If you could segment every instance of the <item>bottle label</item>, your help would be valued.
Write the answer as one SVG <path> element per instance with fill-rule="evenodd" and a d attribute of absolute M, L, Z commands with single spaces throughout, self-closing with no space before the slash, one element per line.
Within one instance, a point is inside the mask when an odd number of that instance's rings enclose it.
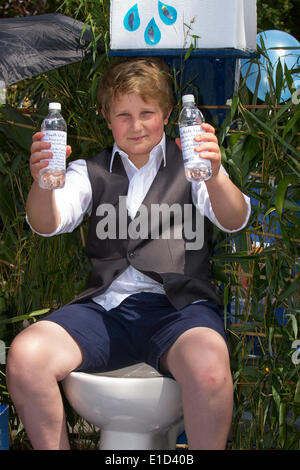
<path fill-rule="evenodd" d="M 210 161 L 206 160 L 200 158 L 200 154 L 193 149 L 198 145 L 194 139 L 196 136 L 205 132 L 200 125 L 196 125 L 192 126 L 180 127 L 180 134 L 183 158 L 185 164 L 191 161 L 195 161 L 199 163 L 199 161 L 205 162 L 205 166 L 210 166 Z"/>
<path fill-rule="evenodd" d="M 43 130 L 44 138 L 43 136 L 42 141 L 49 142 L 51 143 L 51 149 L 42 151 L 49 151 L 53 153 L 53 157 L 49 160 L 49 164 L 46 169 L 65 169 L 66 165 L 66 154 L 67 134 L 65 131 L 53 130 Z"/>

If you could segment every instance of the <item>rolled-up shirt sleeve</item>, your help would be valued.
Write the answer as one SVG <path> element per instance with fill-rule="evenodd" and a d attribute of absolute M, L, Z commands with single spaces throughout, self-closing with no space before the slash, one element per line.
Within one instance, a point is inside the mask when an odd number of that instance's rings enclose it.
<path fill-rule="evenodd" d="M 192 182 L 192 196 L 193 202 L 203 216 L 205 216 L 214 224 L 224 232 L 233 233 L 242 230 L 247 225 L 251 212 L 251 207 L 250 198 L 242 192 L 247 208 L 247 213 L 245 219 L 243 223 L 238 229 L 230 230 L 222 226 L 215 215 L 211 204 L 208 192 L 206 185 L 204 181 L 199 182 Z M 221 169 L 228 177 L 228 174 L 222 165 Z"/>
<path fill-rule="evenodd" d="M 86 213 L 90 213 L 92 202 L 92 191 L 90 182 L 87 171 L 86 161 L 81 159 L 71 162 L 68 166 L 66 172 L 65 186 L 62 188 L 54 190 L 56 205 L 61 217 L 60 223 L 55 231 L 49 234 L 44 234 L 36 231 L 30 224 L 26 214 L 26 220 L 33 232 L 45 237 L 49 237 L 65 233 L 72 232 L 82 221 Z"/>

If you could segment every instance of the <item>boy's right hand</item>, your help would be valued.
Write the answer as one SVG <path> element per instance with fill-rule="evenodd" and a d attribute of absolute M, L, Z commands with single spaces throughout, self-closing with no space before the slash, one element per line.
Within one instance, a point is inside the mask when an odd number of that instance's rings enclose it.
<path fill-rule="evenodd" d="M 41 169 L 47 167 L 49 164 L 47 160 L 52 158 L 53 155 L 51 151 L 51 144 L 47 142 L 42 142 L 41 140 L 44 134 L 42 132 L 38 132 L 33 135 L 32 140 L 30 160 L 30 168 L 31 174 L 34 180 L 38 183 L 39 181 L 39 173 Z M 66 153 L 66 159 L 71 155 L 72 151 L 71 147 L 67 144 Z M 48 151 L 41 151 L 46 150 Z"/>

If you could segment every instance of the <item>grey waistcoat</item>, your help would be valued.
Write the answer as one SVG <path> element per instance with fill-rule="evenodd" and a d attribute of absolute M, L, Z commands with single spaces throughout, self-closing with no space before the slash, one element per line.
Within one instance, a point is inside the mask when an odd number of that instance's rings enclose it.
<path fill-rule="evenodd" d="M 221 304 L 220 297 L 211 277 L 212 233 L 213 225 L 205 216 L 204 221 L 204 229 L 203 246 L 199 249 L 186 249 L 186 237 L 174 235 L 175 225 L 175 217 L 170 217 L 170 236 L 154 238 L 150 232 L 151 224 L 151 206 L 165 204 L 169 207 L 175 204 L 181 208 L 183 214 L 187 203 L 191 209 L 191 227 L 196 228 L 196 207 L 192 204 L 191 185 L 186 179 L 181 153 L 174 141 L 167 137 L 166 158 L 167 164 L 164 168 L 163 162 L 142 204 L 146 218 L 141 225 L 144 230 L 148 222 L 149 238 L 144 236 L 137 239 L 119 236 L 120 218 L 130 224 L 131 220 L 126 212 L 119 213 L 120 195 L 126 198 L 129 182 L 119 154 L 115 155 L 112 171 L 110 173 L 111 149 L 107 149 L 86 161 L 93 194 L 92 211 L 89 220 L 89 228 L 87 239 L 86 253 L 91 263 L 91 271 L 85 291 L 78 295 L 71 303 L 88 299 L 100 294 L 106 290 L 114 279 L 118 276 L 130 265 L 155 280 L 163 284 L 166 294 L 173 305 L 178 310 L 200 298 L 210 300 Z M 100 212 L 99 207 L 104 208 L 103 204 L 108 204 L 115 209 L 116 219 L 111 227 L 116 227 L 117 238 L 98 239 L 97 228 L 100 221 L 108 220 L 108 213 Z M 141 211 L 136 214 L 132 222 L 138 224 Z M 159 228 L 161 233 L 163 223 L 160 219 Z M 188 241 L 192 242 L 189 235 Z"/>

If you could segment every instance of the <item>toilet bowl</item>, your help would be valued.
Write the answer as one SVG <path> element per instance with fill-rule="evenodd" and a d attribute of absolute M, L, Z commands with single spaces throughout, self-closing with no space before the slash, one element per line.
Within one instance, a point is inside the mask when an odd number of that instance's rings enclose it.
<path fill-rule="evenodd" d="M 100 450 L 152 450 L 175 449 L 177 438 L 184 430 L 180 388 L 177 382 L 171 378 L 162 376 L 155 369 L 144 363 L 140 363 L 129 367 L 103 373 L 72 372 L 61 382 L 67 399 L 76 412 L 87 421 L 100 428 Z"/>

